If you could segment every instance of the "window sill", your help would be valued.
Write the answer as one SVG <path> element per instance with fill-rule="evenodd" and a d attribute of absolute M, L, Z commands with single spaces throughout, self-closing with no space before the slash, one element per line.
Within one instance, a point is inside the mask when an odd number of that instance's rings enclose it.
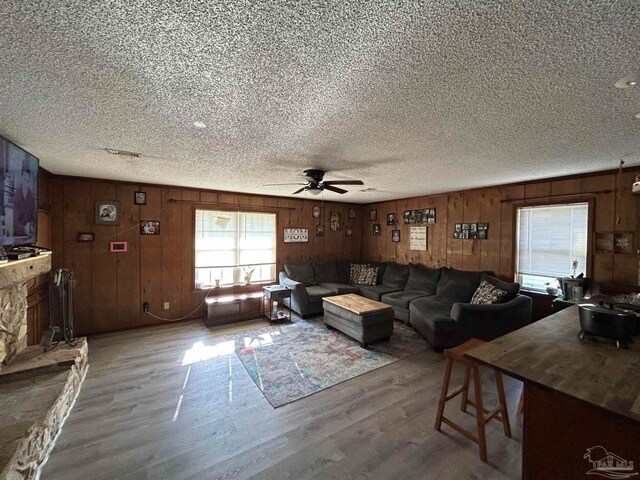
<path fill-rule="evenodd" d="M 209 287 L 196 288 L 192 290 L 192 293 L 199 293 L 206 292 L 204 293 L 214 294 L 218 293 L 223 294 L 229 294 L 239 292 L 246 292 L 258 290 L 265 286 L 276 284 L 277 282 L 275 281 L 253 282 L 249 284 L 243 284 L 225 285 L 218 287 L 213 286 Z"/>

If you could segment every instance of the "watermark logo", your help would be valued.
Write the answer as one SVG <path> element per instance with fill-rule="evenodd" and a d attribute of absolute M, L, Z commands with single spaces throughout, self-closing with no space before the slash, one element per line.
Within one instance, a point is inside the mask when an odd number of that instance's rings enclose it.
<path fill-rule="evenodd" d="M 592 469 L 587 472 L 587 475 L 596 475 L 612 479 L 628 479 L 638 475 L 634 468 L 634 462 L 626 460 L 611 452 L 609 452 L 602 446 L 588 447 L 583 458 L 592 464 Z"/>

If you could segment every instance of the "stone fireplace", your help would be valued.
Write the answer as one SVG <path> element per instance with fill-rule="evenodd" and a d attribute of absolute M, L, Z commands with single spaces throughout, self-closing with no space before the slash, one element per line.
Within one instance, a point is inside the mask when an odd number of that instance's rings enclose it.
<path fill-rule="evenodd" d="M 51 268 L 51 254 L 41 255 L 0 265 L 0 313 L 0 371 L 4 365 L 10 363 L 27 345 L 27 282 L 34 277 L 48 272 Z"/>

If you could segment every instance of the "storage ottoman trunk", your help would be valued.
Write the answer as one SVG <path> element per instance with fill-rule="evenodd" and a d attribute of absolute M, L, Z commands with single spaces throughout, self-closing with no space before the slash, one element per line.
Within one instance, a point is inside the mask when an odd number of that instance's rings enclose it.
<path fill-rule="evenodd" d="M 390 306 L 355 294 L 348 294 L 323 298 L 324 322 L 328 328 L 334 328 L 360 342 L 363 348 L 367 348 L 368 343 L 379 340 L 388 340 L 393 333 L 394 312 Z"/>

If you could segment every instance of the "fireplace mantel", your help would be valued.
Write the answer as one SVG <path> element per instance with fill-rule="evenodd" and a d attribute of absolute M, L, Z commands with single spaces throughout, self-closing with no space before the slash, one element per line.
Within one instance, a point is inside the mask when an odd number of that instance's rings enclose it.
<path fill-rule="evenodd" d="M 12 261 L 0 265 L 0 366 L 7 363 L 26 347 L 27 337 L 27 282 L 32 279 L 51 270 L 51 253 L 47 252 L 34 257 Z"/>

